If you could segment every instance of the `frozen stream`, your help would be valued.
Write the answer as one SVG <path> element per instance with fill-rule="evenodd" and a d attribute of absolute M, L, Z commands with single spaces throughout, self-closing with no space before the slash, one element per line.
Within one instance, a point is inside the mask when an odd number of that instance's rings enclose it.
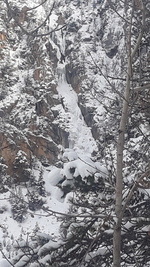
<path fill-rule="evenodd" d="M 65 107 L 60 110 L 60 115 L 66 123 L 66 128 L 68 129 L 69 133 L 69 148 L 74 149 L 79 153 L 85 153 L 90 155 L 93 151 L 98 149 L 97 148 L 96 143 L 92 135 L 91 130 L 86 124 L 83 117 L 80 109 L 78 105 L 78 97 L 76 93 L 71 86 L 66 82 L 65 73 L 65 65 L 63 64 L 59 64 L 58 67 L 58 78 L 59 80 L 57 89 L 58 91 L 59 97 L 62 101 L 63 107 Z"/>

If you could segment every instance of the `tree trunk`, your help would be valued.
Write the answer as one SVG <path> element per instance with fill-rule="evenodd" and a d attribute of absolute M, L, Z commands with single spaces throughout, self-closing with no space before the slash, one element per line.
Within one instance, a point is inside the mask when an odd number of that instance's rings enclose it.
<path fill-rule="evenodd" d="M 143 3 L 142 4 L 142 28 L 137 39 L 136 45 L 135 46 L 132 52 L 131 51 L 131 41 L 132 21 L 134 12 L 134 8 L 135 2 L 134 0 L 132 2 L 132 8 L 130 21 L 129 25 L 128 36 L 128 42 L 127 46 L 128 52 L 127 75 L 126 80 L 126 86 L 124 96 L 122 111 L 121 119 L 120 120 L 119 135 L 117 145 L 117 158 L 116 179 L 116 200 L 115 209 L 116 219 L 114 227 L 113 242 L 113 267 L 120 267 L 121 259 L 121 230 L 123 214 L 122 205 L 122 199 L 123 179 L 122 175 L 123 165 L 123 159 L 124 143 L 124 139 L 127 122 L 128 116 L 128 108 L 130 92 L 130 83 L 132 76 L 132 67 L 133 59 L 138 49 L 142 39 L 143 34 L 143 30 L 145 23 L 145 11 Z"/>
<path fill-rule="evenodd" d="M 113 267 L 120 267 L 121 257 L 120 253 L 121 251 L 121 231 L 122 215 L 123 217 L 122 210 L 122 197 L 123 181 L 122 177 L 123 161 L 124 140 L 124 138 L 126 126 L 128 115 L 128 107 L 130 91 L 130 81 L 132 73 L 131 68 L 131 56 L 128 56 L 128 61 L 127 78 L 125 92 L 123 104 L 121 120 L 120 121 L 119 134 L 117 146 L 117 163 L 116 184 L 116 206 L 115 204 L 116 221 L 114 226 L 113 247 Z"/>

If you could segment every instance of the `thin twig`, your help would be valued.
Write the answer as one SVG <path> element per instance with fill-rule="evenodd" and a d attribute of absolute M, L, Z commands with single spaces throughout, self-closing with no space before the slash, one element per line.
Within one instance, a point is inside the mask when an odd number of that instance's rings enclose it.
<path fill-rule="evenodd" d="M 41 211 L 42 210 L 46 213 L 48 214 L 46 214 L 34 213 L 29 211 L 29 210 L 26 211 L 30 214 L 32 215 L 30 216 L 39 216 L 48 217 L 54 215 L 58 216 L 57 215 L 75 218 L 90 218 L 88 217 L 95 218 L 104 218 L 109 215 L 103 214 L 105 215 L 99 214 L 94 215 L 90 213 L 88 214 L 89 213 L 83 214 L 84 213 L 76 214 L 71 214 L 55 211 L 50 209 L 46 207 L 41 207 Z M 8 191 L 17 198 L 23 202 L 28 205 L 28 202 L 23 199 L 14 193 L 8 188 Z"/>
<path fill-rule="evenodd" d="M 0 250 L 1 253 L 6 260 L 11 266 L 15 267 L 15 265 L 10 262 L 10 261 L 3 252 L 4 251 Z"/>
<path fill-rule="evenodd" d="M 137 179 L 137 182 L 136 180 L 130 191 L 127 198 L 125 203 L 122 209 L 122 218 L 123 216 L 128 204 L 130 201 L 132 197 L 133 193 L 136 189 L 141 181 L 144 177 L 148 177 L 149 173 L 150 175 L 150 170 L 149 169 Z"/>
<path fill-rule="evenodd" d="M 94 64 L 99 71 L 102 76 L 104 77 L 107 82 L 111 87 L 122 99 L 126 101 L 126 100 L 122 94 L 117 90 L 116 89 L 111 83 L 108 78 L 108 75 L 106 78 L 106 76 L 102 71 L 100 67 L 98 66 L 90 52 L 87 53 L 90 55 L 90 56 Z"/>
<path fill-rule="evenodd" d="M 142 86 L 133 88 L 133 91 L 136 92 L 142 91 L 148 89 L 150 89 L 150 84 L 148 83 L 149 84 L 145 84 Z"/>
<path fill-rule="evenodd" d="M 27 12 L 31 12 L 29 11 L 36 9 L 42 5 L 46 2 L 48 1 L 46 0 L 44 0 L 42 3 L 34 7 L 30 8 L 27 9 Z"/>
<path fill-rule="evenodd" d="M 65 27 L 66 27 L 66 24 L 60 27 L 59 28 L 59 24 L 57 24 L 57 26 L 52 30 L 46 33 L 36 34 L 36 33 L 45 23 L 51 15 L 53 10 L 55 6 L 55 2 L 54 2 L 50 11 L 46 18 L 37 28 L 30 32 L 29 32 L 19 23 L 18 18 L 17 20 L 14 14 L 13 16 L 13 11 L 10 6 L 8 0 L 4 0 L 10 13 L 11 13 L 12 17 L 18 26 L 19 26 L 23 33 L 24 33 L 29 36 L 40 37 L 46 36 L 52 34 L 54 32 L 61 30 Z"/>
<path fill-rule="evenodd" d="M 129 26 L 131 22 L 127 20 L 121 15 L 120 16 L 119 11 L 118 13 L 115 7 L 114 7 L 110 0 L 108 0 L 110 8 L 124 21 L 125 21 Z"/>

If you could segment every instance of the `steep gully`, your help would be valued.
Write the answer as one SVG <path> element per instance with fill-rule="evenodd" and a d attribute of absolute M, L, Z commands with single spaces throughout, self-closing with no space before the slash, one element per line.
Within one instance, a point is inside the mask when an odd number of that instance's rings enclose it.
<path fill-rule="evenodd" d="M 92 135 L 90 127 L 88 127 L 84 119 L 84 117 L 79 106 L 78 101 L 78 95 L 72 87 L 70 83 L 69 85 L 66 79 L 68 68 L 66 68 L 67 62 L 63 61 L 62 60 L 62 55 L 65 55 L 65 35 L 61 36 L 58 32 L 59 45 L 58 50 L 59 50 L 58 54 L 59 60 L 57 64 L 58 85 L 57 88 L 58 94 L 62 104 L 62 106 L 60 109 L 60 117 L 63 119 L 66 130 L 69 132 L 68 143 L 69 148 L 74 150 L 79 153 L 85 153 L 89 155 L 90 156 L 92 152 L 97 150 L 97 146 L 95 141 Z M 58 108 L 58 106 L 52 109 Z"/>

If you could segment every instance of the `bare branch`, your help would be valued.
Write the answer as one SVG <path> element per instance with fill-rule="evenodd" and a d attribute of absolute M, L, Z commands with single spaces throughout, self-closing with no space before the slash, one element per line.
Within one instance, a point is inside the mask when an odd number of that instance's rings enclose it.
<path fill-rule="evenodd" d="M 108 1 L 109 3 L 109 5 L 112 10 L 124 21 L 128 24 L 132 23 L 131 22 L 127 20 L 121 15 L 120 16 L 119 11 L 118 13 L 115 7 L 114 7 L 110 0 Z"/>
<path fill-rule="evenodd" d="M 148 89 L 150 89 L 150 84 L 148 84 L 138 87 L 132 89 L 136 92 L 142 91 Z"/>
<path fill-rule="evenodd" d="M 64 25 L 63 26 L 58 28 L 58 25 L 52 30 L 49 32 L 41 34 L 34 34 L 35 37 L 40 37 L 49 35 L 54 32 L 59 31 L 66 27 L 66 24 Z M 28 34 L 31 35 L 33 34 Z"/>
<path fill-rule="evenodd" d="M 28 214 L 30 214 L 32 217 L 37 215 L 38 216 L 48 217 L 54 215 L 65 216 L 69 218 L 101 218 L 103 219 L 107 217 L 107 218 L 111 218 L 112 220 L 113 216 L 106 214 L 92 214 L 87 212 L 86 214 L 80 213 L 81 214 L 70 213 L 70 214 L 68 213 L 58 212 L 50 209 L 46 207 L 41 207 L 41 211 L 42 210 L 47 214 L 42 214 L 35 212 L 36 213 L 32 212 L 29 212 L 31 211 L 27 210 Z M 28 202 L 23 199 L 16 194 L 14 193 L 8 188 L 8 191 L 22 202 L 25 202 L 23 203 L 28 204 Z"/>
<path fill-rule="evenodd" d="M 44 23 L 42 23 L 33 31 L 29 33 L 34 34 L 32 33 L 37 32 L 39 29 L 40 28 L 43 26 L 51 15 L 53 10 L 55 6 L 55 2 L 54 2 L 50 11 L 46 18 L 43 22 Z"/>
<path fill-rule="evenodd" d="M 96 235 L 93 239 L 86 252 L 81 262 L 79 267 L 82 267 L 84 262 L 85 262 L 86 257 L 89 253 L 93 245 L 96 241 L 97 240 L 98 240 L 101 229 L 103 227 L 104 223 L 106 220 L 106 218 L 100 225 L 98 228 Z"/>
<path fill-rule="evenodd" d="M 27 9 L 27 13 L 28 12 L 32 10 L 36 9 L 48 1 L 46 0 L 44 0 L 42 3 L 34 7 L 30 8 Z"/>
<path fill-rule="evenodd" d="M 122 209 L 122 218 L 123 216 L 125 211 L 127 207 L 127 206 L 129 203 L 132 197 L 133 193 L 136 189 L 144 177 L 148 177 L 148 176 L 150 173 L 150 169 L 149 169 L 137 179 L 137 182 L 136 180 L 130 191 L 128 195 L 125 203 Z"/>
<path fill-rule="evenodd" d="M 142 8 L 142 27 L 140 31 L 139 35 L 137 39 L 136 45 L 135 45 L 133 50 L 131 54 L 131 59 L 132 61 L 136 53 L 137 52 L 141 42 L 143 36 L 143 32 L 145 27 L 145 15 L 146 17 L 145 11 L 145 7 L 142 1 L 141 0 Z"/>
<path fill-rule="evenodd" d="M 90 55 L 94 64 L 99 71 L 102 76 L 104 77 L 107 82 L 111 87 L 119 96 L 125 100 L 126 100 L 122 94 L 117 90 L 116 89 L 111 83 L 108 78 L 108 75 L 106 78 L 106 76 L 102 71 L 100 67 L 98 66 L 90 52 L 88 54 Z"/>
<path fill-rule="evenodd" d="M 57 26 L 52 30 L 46 33 L 37 34 L 37 31 L 44 25 L 51 15 L 53 10 L 54 10 L 55 4 L 55 3 L 54 1 L 51 9 L 45 20 L 35 29 L 32 31 L 28 32 L 19 22 L 13 14 L 13 11 L 10 6 L 8 0 L 4 0 L 6 4 L 8 9 L 17 25 L 19 26 L 23 33 L 24 33 L 29 36 L 40 37 L 49 35 L 54 32 L 57 31 L 58 31 L 64 28 L 65 26 L 66 28 L 66 24 L 60 27 L 59 28 L 59 24 L 57 24 Z M 48 0 L 44 1 L 46 2 Z M 32 9 L 28 10 L 29 11 Z"/>
<path fill-rule="evenodd" d="M 15 265 L 10 262 L 10 261 L 3 252 L 4 251 L 0 250 L 1 252 L 1 253 L 6 260 L 11 266 L 15 267 Z"/>
<path fill-rule="evenodd" d="M 108 75 L 106 76 L 111 79 L 116 80 L 126 81 L 126 79 L 125 78 L 115 77 Z"/>
<path fill-rule="evenodd" d="M 95 170 L 95 173 L 99 172 L 107 176 L 110 176 L 108 174 L 104 172 L 93 166 L 89 163 L 85 161 L 80 157 L 78 156 L 79 159 L 87 165 L 91 167 Z"/>

